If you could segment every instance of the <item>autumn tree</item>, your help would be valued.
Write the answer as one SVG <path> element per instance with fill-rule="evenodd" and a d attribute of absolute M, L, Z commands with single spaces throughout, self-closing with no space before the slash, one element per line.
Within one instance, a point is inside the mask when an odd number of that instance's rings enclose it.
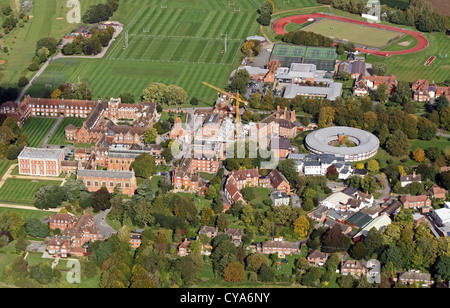
<path fill-rule="evenodd" d="M 232 282 L 236 282 L 243 281 L 245 277 L 245 271 L 243 265 L 237 261 L 232 261 L 234 262 L 230 262 L 224 270 L 223 273 L 223 277 L 225 281 Z"/>
<path fill-rule="evenodd" d="M 415 151 L 413 153 L 413 157 L 416 162 L 423 162 L 425 158 L 425 151 L 420 148 L 421 147 L 417 147 Z"/>
<path fill-rule="evenodd" d="M 299 216 L 294 222 L 294 233 L 296 233 L 299 237 L 300 238 L 306 238 L 310 225 L 309 221 L 306 216 L 302 215 L 303 216 Z"/>
<path fill-rule="evenodd" d="M 319 118 L 318 122 L 319 128 L 323 128 L 333 124 L 334 119 L 335 115 L 335 111 L 333 107 L 326 106 L 328 107 L 322 107 L 319 112 Z"/>
<path fill-rule="evenodd" d="M 380 167 L 378 161 L 374 159 L 370 160 L 367 164 L 367 167 L 366 167 L 369 172 L 374 173 L 378 172 Z"/>

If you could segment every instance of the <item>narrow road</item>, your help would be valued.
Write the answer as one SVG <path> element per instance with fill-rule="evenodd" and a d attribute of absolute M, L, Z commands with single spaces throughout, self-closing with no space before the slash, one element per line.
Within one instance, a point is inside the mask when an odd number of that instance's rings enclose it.
<path fill-rule="evenodd" d="M 57 128 L 64 118 L 63 116 L 60 116 L 56 122 L 47 135 L 41 143 L 40 146 L 40 148 L 46 148 L 47 144 L 47 143 Z"/>
<path fill-rule="evenodd" d="M 114 33 L 112 38 L 109 43 L 108 46 L 104 47 L 100 53 L 96 55 L 90 56 L 66 56 L 62 55 L 61 50 L 59 52 L 56 56 L 49 58 L 43 65 L 36 73 L 26 86 L 24 87 L 19 95 L 15 101 L 17 103 L 19 103 L 22 99 L 25 94 L 33 83 L 44 71 L 51 62 L 56 59 L 61 58 L 102 58 L 105 54 L 116 37 L 121 33 L 123 29 L 123 25 L 120 26 L 115 28 L 116 29 Z"/>

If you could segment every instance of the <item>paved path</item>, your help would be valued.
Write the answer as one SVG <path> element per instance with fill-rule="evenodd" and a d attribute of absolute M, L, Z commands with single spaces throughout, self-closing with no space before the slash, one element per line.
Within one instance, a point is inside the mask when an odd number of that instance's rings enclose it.
<path fill-rule="evenodd" d="M 56 130 L 57 128 L 64 118 L 63 116 L 58 117 L 58 118 L 56 122 L 49 132 L 45 137 L 43 141 L 41 142 L 40 147 L 41 148 L 46 148 L 47 144 L 47 143 L 53 134 Z"/>
<path fill-rule="evenodd" d="M 99 228 L 100 233 L 106 237 L 107 238 L 112 234 L 110 233 L 117 232 L 107 223 L 106 219 L 106 216 L 109 212 L 112 209 L 108 209 L 108 210 L 100 212 L 101 213 L 97 214 L 94 216 L 94 220 L 95 226 Z"/>
<path fill-rule="evenodd" d="M 33 206 L 29 206 L 13 204 L 6 204 L 0 203 L 0 208 L 11 208 L 27 210 L 32 210 L 50 212 L 54 212 L 59 213 L 63 207 L 57 208 L 51 208 L 47 210 L 43 209 L 39 209 Z"/>
<path fill-rule="evenodd" d="M 43 65 L 36 73 L 26 86 L 24 87 L 19 95 L 15 101 L 17 103 L 19 103 L 22 99 L 25 94 L 33 83 L 43 72 L 51 62 L 56 59 L 61 58 L 91 58 L 89 59 L 96 58 L 102 58 L 105 54 L 110 46 L 117 36 L 121 33 L 123 29 L 123 25 L 120 26 L 115 28 L 115 31 L 112 38 L 109 43 L 108 46 L 104 47 L 100 53 L 96 55 L 90 56 L 80 56 L 74 55 L 70 56 L 66 56 L 61 53 L 61 49 L 59 52 L 56 56 L 49 58 Z"/>

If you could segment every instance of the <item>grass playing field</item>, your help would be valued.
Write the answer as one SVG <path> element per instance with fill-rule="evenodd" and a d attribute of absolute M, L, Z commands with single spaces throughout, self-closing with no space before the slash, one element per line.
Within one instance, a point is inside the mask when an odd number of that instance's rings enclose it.
<path fill-rule="evenodd" d="M 429 46 L 423 50 L 415 53 L 404 55 L 393 55 L 388 58 L 370 55 L 368 55 L 366 61 L 370 63 L 381 62 L 387 64 L 387 74 L 395 74 L 398 78 L 398 80 L 412 82 L 416 81 L 418 79 L 425 79 L 431 82 L 442 82 L 450 77 L 450 55 L 445 58 L 438 58 L 440 52 L 443 57 L 447 53 L 448 55 L 450 48 L 450 39 L 444 33 L 434 32 L 432 33 L 425 33 L 424 36 L 429 40 Z M 423 65 L 430 56 L 436 56 L 436 59 L 428 66 Z"/>
<path fill-rule="evenodd" d="M 31 147 L 38 147 L 57 120 L 56 118 L 30 118 L 25 124 L 22 130 L 23 133 L 27 135 L 30 144 L 28 145 Z"/>
<path fill-rule="evenodd" d="M 32 13 L 28 14 L 32 16 L 22 27 L 16 26 L 8 35 L 4 35 L 0 40 L 0 46 L 4 47 L 8 47 L 8 53 L 0 52 L 0 60 L 5 60 L 6 64 L 0 66 L 0 84 L 5 87 L 10 86 L 17 86 L 18 79 L 22 76 L 26 76 L 29 78 L 35 73 L 28 71 L 27 68 L 30 64 L 34 55 L 36 43 L 39 39 L 50 36 L 60 39 L 64 35 L 80 25 L 74 24 L 69 24 L 66 20 L 66 14 L 70 11 L 67 7 L 67 0 L 40 0 L 34 2 Z M 99 3 L 103 3 L 103 0 L 83 0 L 81 4 L 81 10 L 82 14 L 89 6 Z M 9 4 L 15 10 L 19 10 L 19 0 L 0 0 L 0 4 Z M 3 14 L 0 14 L 0 23 L 6 18 Z"/>
<path fill-rule="evenodd" d="M 371 27 L 340 21 L 327 19 L 321 19 L 302 29 L 304 31 L 312 32 L 336 39 L 343 40 L 357 44 L 379 48 L 389 44 L 391 42 L 399 39 L 402 35 L 402 33 L 392 31 L 388 31 Z"/>
<path fill-rule="evenodd" d="M 233 0 L 234 6 L 227 0 L 188 0 L 169 1 L 167 9 L 161 9 L 161 1 L 150 1 L 122 0 L 113 19 L 124 24 L 124 29 L 102 59 L 59 59 L 50 64 L 29 90 L 30 96 L 42 96 L 45 90 L 52 90 L 63 82 L 75 82 L 79 80 L 87 80 L 93 88 L 94 98 L 105 98 L 116 97 L 123 92 L 131 92 L 140 98 L 143 90 L 152 82 L 161 82 L 169 85 L 173 84 L 183 87 L 188 94 L 188 101 L 196 95 L 199 99 L 199 106 L 213 105 L 216 97 L 216 91 L 202 85 L 202 81 L 224 88 L 232 71 L 241 61 L 239 50 L 247 36 L 259 34 L 259 27 L 256 21 L 258 8 L 262 0 Z M 124 50 L 125 36 L 128 31 L 128 48 Z M 224 52 L 225 34 L 227 34 L 227 53 Z"/>
<path fill-rule="evenodd" d="M 30 205 L 34 203 L 35 198 L 35 194 L 40 187 L 50 185 L 59 185 L 62 183 L 60 181 L 52 180 L 37 180 L 22 179 L 8 178 L 0 189 L 0 203 L 9 203 Z"/>

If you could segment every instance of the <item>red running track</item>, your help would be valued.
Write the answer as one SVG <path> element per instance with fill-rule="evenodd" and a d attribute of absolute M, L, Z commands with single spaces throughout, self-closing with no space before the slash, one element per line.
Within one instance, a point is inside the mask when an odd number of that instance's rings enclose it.
<path fill-rule="evenodd" d="M 376 23 L 372 23 L 339 16 L 320 13 L 312 13 L 314 14 L 303 15 L 299 15 L 282 18 L 274 22 L 272 27 L 275 31 L 275 35 L 288 33 L 284 29 L 287 24 L 290 23 L 302 24 L 306 22 L 311 18 L 326 18 L 368 26 L 383 29 L 399 32 L 410 35 L 416 38 L 418 42 L 416 46 L 406 50 L 396 51 L 385 51 L 373 50 L 358 48 L 354 48 L 359 51 L 366 53 L 385 57 L 389 57 L 391 55 L 399 55 L 412 53 L 420 51 L 424 49 L 428 46 L 429 42 L 421 33 L 387 25 Z"/>

